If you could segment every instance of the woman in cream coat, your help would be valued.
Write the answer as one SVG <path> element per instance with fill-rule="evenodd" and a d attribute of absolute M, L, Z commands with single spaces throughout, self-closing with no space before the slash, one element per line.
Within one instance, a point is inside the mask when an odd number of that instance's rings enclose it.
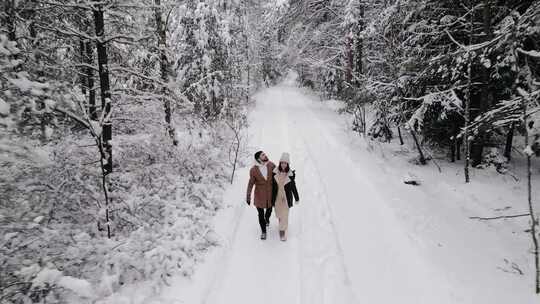
<path fill-rule="evenodd" d="M 279 233 L 281 241 L 286 241 L 286 234 L 288 226 L 288 220 L 289 210 L 293 205 L 293 198 L 298 204 L 299 200 L 299 197 L 295 181 L 296 176 L 295 171 L 290 169 L 290 157 L 288 153 L 283 153 L 280 159 L 278 166 L 273 170 L 272 199 L 272 203 L 275 209 L 275 213 L 279 220 Z"/>

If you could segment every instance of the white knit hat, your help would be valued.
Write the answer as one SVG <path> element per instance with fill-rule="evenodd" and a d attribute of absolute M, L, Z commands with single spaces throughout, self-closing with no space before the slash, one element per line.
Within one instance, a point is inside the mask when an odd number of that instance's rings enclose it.
<path fill-rule="evenodd" d="M 281 155 L 279 162 L 285 162 L 289 164 L 290 167 L 290 157 L 289 153 L 285 152 Z"/>

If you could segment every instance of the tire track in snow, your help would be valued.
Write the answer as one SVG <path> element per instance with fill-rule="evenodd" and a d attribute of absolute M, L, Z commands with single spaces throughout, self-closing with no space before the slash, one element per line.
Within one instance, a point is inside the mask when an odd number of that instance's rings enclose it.
<path fill-rule="evenodd" d="M 327 187 L 321 171 L 304 135 L 296 132 L 295 153 L 302 156 L 303 166 L 302 174 L 305 190 L 299 190 L 309 199 L 303 199 L 301 217 L 307 219 L 310 227 L 301 226 L 303 232 L 311 233 L 311 237 L 302 239 L 301 255 L 304 259 L 308 258 L 309 263 L 301 263 L 302 268 L 315 269 L 319 268 L 314 277 L 303 274 L 302 279 L 308 281 L 308 285 L 301 290 L 302 298 L 306 300 L 301 303 L 323 304 L 342 303 L 357 303 L 351 288 L 350 282 L 344 261 L 343 251 L 339 242 L 332 212 L 329 206 Z M 297 129 L 292 124 L 289 129 Z M 311 196 L 308 191 L 315 191 Z M 323 238 L 326 242 L 320 242 Z M 318 240 L 317 236 L 322 236 Z"/>
<path fill-rule="evenodd" d="M 215 297 L 216 291 L 219 291 L 222 285 L 230 265 L 230 257 L 232 248 L 238 233 L 238 229 L 242 220 L 245 215 L 245 208 L 241 208 L 244 206 L 236 206 L 234 214 L 235 218 L 239 219 L 234 225 L 230 236 L 226 238 L 227 243 L 222 249 L 221 257 L 218 261 L 226 261 L 222 265 L 217 267 L 215 274 L 210 283 L 206 287 L 202 297 L 201 304 L 214 303 L 213 297 Z"/>
<path fill-rule="evenodd" d="M 226 245 L 221 248 L 222 252 L 219 265 L 216 265 L 216 270 L 215 274 L 212 278 L 210 283 L 206 286 L 201 303 L 204 304 L 209 304 L 218 303 L 219 293 L 223 286 L 224 281 L 230 268 L 232 251 L 237 241 L 239 226 L 244 220 L 245 213 L 246 209 L 243 202 L 244 198 L 239 196 L 239 205 L 236 205 L 233 220 L 236 219 L 230 234 L 226 238 Z M 266 126 L 262 127 L 255 128 L 255 133 L 252 137 L 249 131 L 247 137 L 248 146 L 247 149 L 250 151 L 259 149 L 261 143 L 265 132 Z M 237 177 L 241 176 L 240 170 L 247 171 L 249 170 L 250 164 L 248 164 L 247 168 L 241 168 L 236 176 L 233 186 L 239 187 L 242 186 L 244 181 L 239 181 Z M 251 116 L 257 116 L 258 113 L 254 110 L 255 114 Z"/>

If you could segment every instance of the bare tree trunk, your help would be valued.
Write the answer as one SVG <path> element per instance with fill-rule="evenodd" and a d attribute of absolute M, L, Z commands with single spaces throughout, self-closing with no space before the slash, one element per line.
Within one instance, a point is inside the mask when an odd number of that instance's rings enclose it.
<path fill-rule="evenodd" d="M 455 137 L 452 137 L 450 143 L 450 160 L 452 163 L 456 161 L 456 141 L 457 141 Z"/>
<path fill-rule="evenodd" d="M 98 65 L 100 85 L 102 116 L 102 133 L 101 138 L 98 142 L 101 156 L 100 160 L 102 171 L 102 184 L 105 196 L 107 235 L 111 239 L 110 211 L 109 210 L 110 206 L 109 201 L 107 177 L 112 171 L 112 147 L 111 143 L 112 137 L 111 106 L 111 97 L 108 64 L 107 52 L 104 34 L 104 14 L 102 4 L 97 3 L 93 9 L 95 28 L 97 39 L 96 43 L 97 47 Z"/>
<path fill-rule="evenodd" d="M 424 165 L 426 164 L 426 160 L 420 145 L 418 140 L 416 134 L 415 130 L 411 127 L 410 130 L 417 149 L 419 154 L 419 160 L 422 165 Z"/>
<path fill-rule="evenodd" d="M 87 84 L 86 71 L 85 67 L 81 67 L 81 71 L 79 71 L 79 79 L 81 87 L 81 91 L 83 95 L 87 95 Z M 85 47 L 85 43 L 83 38 L 79 38 L 79 59 L 81 63 L 85 63 L 86 62 L 85 58 L 86 54 Z"/>
<path fill-rule="evenodd" d="M 45 75 L 45 72 L 41 64 L 43 56 L 41 50 L 41 42 L 39 38 L 38 40 L 35 22 L 35 14 L 34 3 L 30 3 L 30 5 L 26 9 L 26 13 L 23 17 L 29 22 L 28 26 L 30 38 L 31 45 L 33 50 L 33 55 L 31 59 L 37 64 L 36 74 L 38 80 L 42 80 Z M 43 96 L 38 98 L 37 105 L 42 112 L 40 116 L 40 127 L 41 133 L 40 140 L 43 145 L 49 140 L 48 127 L 51 123 L 53 119 L 52 111 L 48 110 L 45 104 Z"/>
<path fill-rule="evenodd" d="M 246 104 L 248 104 L 249 103 L 251 90 L 250 89 L 251 85 L 250 81 L 251 75 L 250 67 L 249 50 L 248 48 L 247 57 L 248 55 L 247 62 L 247 73 L 246 96 Z"/>
<path fill-rule="evenodd" d="M 84 65 L 81 69 L 80 75 L 81 80 L 82 92 L 86 96 L 88 92 L 88 110 L 89 118 L 95 121 L 98 119 L 97 117 L 96 100 L 93 75 L 93 51 L 91 41 L 87 39 L 80 39 L 80 53 L 81 61 Z"/>
<path fill-rule="evenodd" d="M 366 117 L 366 109 L 364 104 L 362 104 L 360 108 L 361 108 L 362 123 L 363 137 L 366 138 L 367 134 L 367 129 L 366 131 L 367 126 Z"/>
<path fill-rule="evenodd" d="M 511 159 L 511 155 L 513 144 L 513 139 L 514 133 L 515 123 L 513 123 L 511 124 L 506 137 L 506 141 L 505 146 L 504 155 L 507 159 L 509 162 Z"/>
<path fill-rule="evenodd" d="M 531 154 L 529 150 L 526 154 L 527 160 L 527 197 L 530 217 L 531 223 L 531 228 L 530 230 L 533 243 L 533 249 L 535 264 L 535 291 L 537 294 L 540 293 L 540 271 L 539 248 L 537 235 L 536 230 L 537 230 L 538 220 L 536 216 L 532 201 L 532 187 L 531 183 L 532 177 Z M 523 97 L 523 119 L 525 127 L 525 147 L 530 150 L 529 141 L 529 130 L 527 112 L 527 106 L 528 98 Z"/>
<path fill-rule="evenodd" d="M 172 113 L 171 103 L 169 99 L 165 97 L 169 91 L 166 86 L 169 80 L 169 72 L 170 68 L 166 50 L 167 44 L 166 36 L 167 26 L 166 21 L 163 20 L 161 2 L 160 0 L 154 0 L 155 6 L 155 14 L 156 28 L 158 39 L 158 46 L 160 57 L 160 76 L 163 83 L 161 92 L 163 96 L 163 100 L 165 116 L 166 129 L 169 136 L 172 140 L 174 146 L 179 145 L 175 134 L 175 130 L 171 121 Z"/>
<path fill-rule="evenodd" d="M 470 111 L 472 84 L 472 57 L 470 51 L 468 51 L 468 70 L 467 72 L 468 76 L 467 91 L 465 103 L 465 119 L 463 144 L 465 145 L 465 164 L 464 168 L 465 182 L 468 183 L 470 182 L 469 168 L 470 166 L 470 148 L 469 131 L 470 115 Z M 472 45 L 473 27 L 473 18 L 474 14 L 470 13 L 470 22 L 469 45 Z M 469 0 L 469 5 L 471 2 Z"/>
<path fill-rule="evenodd" d="M 85 48 L 85 62 L 87 66 L 85 75 L 88 92 L 89 109 L 89 113 L 90 119 L 96 121 L 98 120 L 96 104 L 96 93 L 94 81 L 94 69 L 92 68 L 93 64 L 93 51 L 90 39 L 84 42 Z"/>
<path fill-rule="evenodd" d="M 232 130 L 235 131 L 235 139 L 233 143 L 232 144 L 232 149 L 234 154 L 234 158 L 232 162 L 233 168 L 231 176 L 230 182 L 232 185 L 234 181 L 235 171 L 236 173 L 236 168 L 238 161 L 239 151 L 240 153 L 241 140 L 239 136 L 239 131 L 237 132 L 236 130 Z"/>
<path fill-rule="evenodd" d="M 461 149 L 462 141 L 456 139 L 455 146 L 456 144 L 456 160 L 461 160 Z"/>
<path fill-rule="evenodd" d="M 404 142 L 402 137 L 401 130 L 401 129 L 399 125 L 397 126 L 399 141 L 400 139 L 400 145 L 404 145 Z"/>
<path fill-rule="evenodd" d="M 471 82 L 469 78 L 468 90 L 465 108 L 465 124 L 464 128 L 465 128 L 464 134 L 463 143 L 465 147 L 465 164 L 464 168 L 465 180 L 466 184 L 470 182 L 469 170 L 470 162 L 470 148 L 469 131 L 468 126 L 469 128 L 470 110 L 470 98 Z M 470 69 L 470 62 L 469 65 L 469 77 L 471 74 Z"/>
<path fill-rule="evenodd" d="M 112 172 L 112 147 L 110 142 L 112 139 L 112 123 L 110 115 L 111 113 L 111 99 L 110 84 L 107 52 L 104 34 L 104 14 L 102 4 L 97 4 L 93 11 L 94 17 L 95 28 L 97 39 L 97 45 L 98 65 L 100 85 L 101 103 L 103 122 L 102 138 L 106 156 L 105 171 L 108 174 Z"/>
<path fill-rule="evenodd" d="M 359 14 L 360 12 L 358 23 L 358 27 L 355 33 L 355 59 L 356 57 L 355 64 L 355 74 L 358 80 L 363 73 L 363 39 L 361 34 L 364 28 L 364 14 L 365 10 L 363 1 L 359 1 Z"/>
<path fill-rule="evenodd" d="M 354 62 L 353 45 L 353 36 L 352 38 L 353 33 L 349 32 L 347 35 L 346 40 L 346 48 L 345 53 L 346 59 L 345 57 L 346 62 L 345 71 L 345 80 L 348 86 L 351 84 L 353 69 Z"/>
<path fill-rule="evenodd" d="M 478 113 L 475 114 L 474 117 L 481 115 L 487 111 L 493 99 L 492 91 L 490 88 L 490 78 L 489 69 L 481 66 L 480 75 L 482 83 L 481 88 L 481 94 L 479 97 L 479 104 Z M 479 130 L 479 134 L 475 138 L 471 144 L 471 150 L 472 166 L 475 167 L 482 164 L 484 147 L 489 138 L 487 133 L 483 130 Z M 493 38 L 491 22 L 492 22 L 491 5 L 492 0 L 484 0 L 483 11 L 482 9 L 483 27 L 483 31 L 486 36 L 482 39 L 485 41 L 489 41 Z"/>
<path fill-rule="evenodd" d="M 251 64 L 250 51 L 249 42 L 249 38 L 247 33 L 248 27 L 248 19 L 249 21 L 248 12 L 248 8 L 247 6 L 243 9 L 245 9 L 244 14 L 244 36 L 245 40 L 246 62 L 247 72 L 246 87 L 247 85 L 246 92 L 246 104 L 250 103 L 249 102 L 251 90 L 250 91 L 251 83 L 251 68 L 250 70 Z"/>

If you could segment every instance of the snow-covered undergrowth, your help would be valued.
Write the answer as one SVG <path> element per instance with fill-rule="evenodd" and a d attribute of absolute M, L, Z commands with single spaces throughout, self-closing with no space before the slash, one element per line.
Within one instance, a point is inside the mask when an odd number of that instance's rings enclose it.
<path fill-rule="evenodd" d="M 115 167 L 111 177 L 111 201 L 110 212 L 112 237 L 108 240 L 99 163 L 96 149 L 89 136 L 66 130 L 53 142 L 39 149 L 40 162 L 2 162 L 2 171 L 6 173 L 0 179 L 0 269 L 1 303 L 90 303 L 106 298 L 126 285 L 144 281 L 156 292 L 173 275 L 190 276 L 203 253 L 217 242 L 210 225 L 210 220 L 220 207 L 223 186 L 230 174 L 227 157 L 230 136 L 226 127 L 220 123 L 201 125 L 192 121 L 177 126 L 180 145 L 175 147 L 164 133 L 164 126 L 154 123 L 161 120 L 157 106 L 156 111 L 127 122 L 120 122 L 113 142 Z M 153 119 L 154 124 L 145 125 Z"/>

